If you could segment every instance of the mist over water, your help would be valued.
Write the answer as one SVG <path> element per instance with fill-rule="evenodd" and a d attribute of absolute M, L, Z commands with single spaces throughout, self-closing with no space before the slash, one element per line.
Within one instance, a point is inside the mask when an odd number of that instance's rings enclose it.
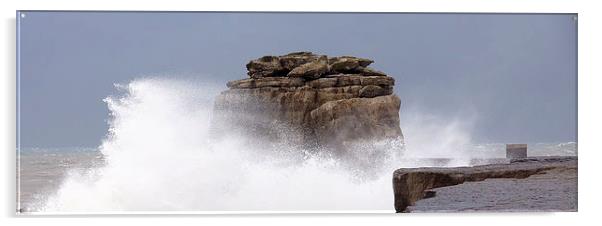
<path fill-rule="evenodd" d="M 386 147 L 399 147 L 377 152 L 359 147 L 349 153 L 355 161 L 343 161 L 330 155 L 314 151 L 289 148 L 285 145 L 274 146 L 271 150 L 256 150 L 244 143 L 249 138 L 232 136 L 218 141 L 209 138 L 213 99 L 224 86 L 186 80 L 145 78 L 132 81 L 128 84 L 116 86 L 123 94 L 104 99 L 110 111 L 110 129 L 99 150 L 104 156 L 105 165 L 84 171 L 71 171 L 56 192 L 49 194 L 47 199 L 32 206 L 33 211 L 65 212 L 76 211 L 223 211 L 352 210 L 381 210 L 393 212 L 393 193 L 391 183 L 392 172 L 397 168 L 421 166 L 408 160 L 414 158 L 451 157 L 458 158 L 449 165 L 467 165 L 471 155 L 464 147 L 470 145 L 471 139 L 467 125 L 460 120 L 445 121 L 434 118 L 424 119 L 418 114 L 408 117 L 409 121 L 401 122 L 407 146 L 382 145 Z"/>

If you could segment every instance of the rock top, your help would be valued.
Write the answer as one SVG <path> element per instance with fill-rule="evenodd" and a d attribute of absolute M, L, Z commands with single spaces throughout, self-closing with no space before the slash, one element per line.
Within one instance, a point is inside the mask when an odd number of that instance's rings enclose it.
<path fill-rule="evenodd" d="M 374 62 L 373 60 L 349 56 L 329 57 L 325 55 L 318 55 L 311 52 L 295 52 L 280 56 L 264 56 L 260 58 L 252 60 L 246 65 L 248 75 L 252 78 L 277 77 L 299 77 L 309 79 L 316 79 L 330 75 L 337 74 L 356 74 L 370 76 L 386 76 L 386 74 L 368 67 L 367 66 Z"/>

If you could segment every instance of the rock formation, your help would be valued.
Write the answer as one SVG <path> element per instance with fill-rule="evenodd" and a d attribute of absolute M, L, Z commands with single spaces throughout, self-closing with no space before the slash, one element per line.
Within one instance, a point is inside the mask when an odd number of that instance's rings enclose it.
<path fill-rule="evenodd" d="M 398 169 L 393 173 L 394 203 L 396 212 L 404 212 L 408 206 L 414 205 L 415 202 L 421 199 L 435 196 L 435 192 L 430 189 L 461 184 L 467 182 L 481 181 L 492 178 L 510 178 L 523 179 L 535 174 L 539 174 L 549 172 L 563 172 L 572 171 L 576 177 L 577 161 L 576 157 L 540 157 L 538 158 L 512 159 L 510 163 L 485 165 L 472 167 L 438 168 L 434 167 Z M 487 193 L 487 189 L 480 192 Z M 539 194 L 545 196 L 550 194 Z"/>
<path fill-rule="evenodd" d="M 374 61 L 350 56 L 330 57 L 309 52 L 296 52 L 281 56 L 266 56 L 250 61 L 246 66 L 250 78 L 227 82 L 228 90 L 224 91 L 216 98 L 214 110 L 213 125 L 214 135 L 218 137 L 225 135 L 241 135 L 261 138 L 260 142 L 283 142 L 292 146 L 336 149 L 339 154 L 354 144 L 385 140 L 404 140 L 399 125 L 399 117 L 400 99 L 392 93 L 395 80 L 384 73 L 367 67 Z"/>

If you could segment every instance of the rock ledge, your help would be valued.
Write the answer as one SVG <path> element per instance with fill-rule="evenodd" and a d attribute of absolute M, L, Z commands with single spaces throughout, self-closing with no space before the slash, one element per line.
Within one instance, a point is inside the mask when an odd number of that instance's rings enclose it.
<path fill-rule="evenodd" d="M 461 184 L 465 182 L 482 181 L 489 178 L 512 178 L 521 179 L 526 178 L 532 175 L 539 174 L 555 169 L 576 169 L 577 165 L 577 157 L 537 157 L 531 158 L 513 160 L 508 164 L 495 164 L 471 167 L 440 168 L 436 167 L 423 168 L 401 169 L 396 170 L 393 174 L 393 182 L 395 205 L 396 212 L 405 212 L 408 206 L 414 205 L 415 202 L 421 199 L 434 196 L 435 192 L 430 189 Z"/>

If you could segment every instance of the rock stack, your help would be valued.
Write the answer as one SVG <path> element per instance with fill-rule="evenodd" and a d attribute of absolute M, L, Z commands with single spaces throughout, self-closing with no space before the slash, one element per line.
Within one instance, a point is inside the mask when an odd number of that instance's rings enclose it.
<path fill-rule="evenodd" d="M 400 99 L 393 93 L 394 79 L 381 72 L 367 67 L 374 61 L 367 59 L 349 56 L 333 57 L 305 52 L 296 52 L 281 56 L 266 56 L 250 61 L 246 66 L 250 78 L 227 82 L 228 90 L 224 91 L 216 98 L 213 121 L 213 134 L 218 137 L 235 134 L 258 138 L 259 142 L 283 142 L 291 146 L 327 148 L 333 149 L 338 153 L 344 152 L 353 144 L 370 143 L 375 141 L 392 140 L 402 141 L 403 137 L 399 124 Z"/>

